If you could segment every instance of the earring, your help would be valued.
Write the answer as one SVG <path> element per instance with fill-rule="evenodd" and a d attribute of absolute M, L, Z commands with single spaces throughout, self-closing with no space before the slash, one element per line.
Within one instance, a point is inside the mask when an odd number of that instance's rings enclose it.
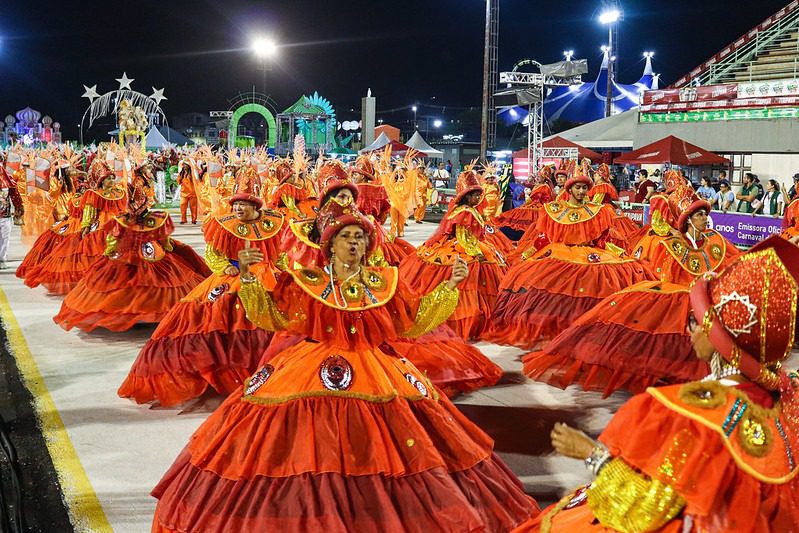
<path fill-rule="evenodd" d="M 722 370 L 722 364 L 720 352 L 716 351 L 712 354 L 710 364 L 712 377 L 717 380 L 721 378 Z"/>

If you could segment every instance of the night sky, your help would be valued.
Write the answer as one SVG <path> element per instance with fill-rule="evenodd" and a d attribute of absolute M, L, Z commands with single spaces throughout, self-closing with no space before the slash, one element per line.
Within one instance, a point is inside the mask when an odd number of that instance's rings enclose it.
<path fill-rule="evenodd" d="M 3 117 L 29 105 L 61 122 L 67 138 L 77 137 L 77 124 L 89 100 L 81 98 L 82 84 L 95 85 L 100 94 L 118 87 L 116 80 L 126 70 L 134 89 L 150 95 L 152 86 L 165 89 L 166 100 L 161 104 L 168 116 L 184 112 L 228 109 L 228 99 L 263 82 L 261 67 L 248 48 L 255 35 L 270 36 L 282 46 L 268 78 L 268 88 L 281 112 L 304 93 L 318 92 L 332 101 L 341 119 L 357 118 L 361 98 L 369 87 L 377 98 L 378 112 L 420 103 L 420 113 L 446 117 L 455 107 L 480 106 L 485 3 L 477 0 L 408 0 L 399 2 L 331 1 L 257 1 L 125 2 L 15 1 L 0 9 L 0 113 Z M 785 0 L 680 0 L 662 1 L 624 0 L 625 19 L 620 26 L 619 82 L 632 83 L 640 77 L 643 68 L 642 51 L 655 50 L 655 71 L 662 74 L 662 84 L 666 86 L 789 2 Z M 601 1 L 570 1 L 500 0 L 500 70 L 509 70 L 518 59 L 533 58 L 545 63 L 561 60 L 563 50 L 573 49 L 577 58 L 588 58 L 592 78 L 601 61 L 600 45 L 606 41 L 606 29 L 596 21 Z M 426 104 L 451 108 L 442 111 Z"/>

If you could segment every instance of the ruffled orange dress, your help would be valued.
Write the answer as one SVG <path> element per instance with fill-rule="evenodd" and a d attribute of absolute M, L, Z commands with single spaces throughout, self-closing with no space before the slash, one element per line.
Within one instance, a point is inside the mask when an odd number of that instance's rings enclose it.
<path fill-rule="evenodd" d="M 379 183 L 364 182 L 357 184 L 358 194 L 356 205 L 361 212 L 371 218 L 374 224 L 378 241 L 377 247 L 386 263 L 392 266 L 398 266 L 405 257 L 415 252 L 415 247 L 404 239 L 391 236 L 384 226 L 390 212 L 391 207 L 385 187 Z"/>
<path fill-rule="evenodd" d="M 407 358 L 384 352 L 383 342 L 430 330 L 452 310 L 457 294 L 443 286 L 420 300 L 400 278 L 395 267 L 367 267 L 359 280 L 342 287 L 340 282 L 331 283 L 329 271 L 321 269 L 294 270 L 281 274 L 273 291 L 266 292 L 269 282 L 243 284 L 239 294 L 250 318 L 264 328 L 285 330 L 276 335 L 261 367 L 241 390 L 232 394 L 197 430 L 186 447 L 152 493 L 158 500 L 152 532 L 280 532 L 507 531 L 539 513 L 537 506 L 502 462 L 492 452 L 492 440 L 463 416 Z"/>
<path fill-rule="evenodd" d="M 27 273 L 25 280 L 26 285 L 33 288 L 41 284 L 54 294 L 66 294 L 76 286 L 97 259 L 103 256 L 106 244 L 106 235 L 105 226 L 114 216 L 123 212 L 127 206 L 127 195 L 122 189 L 114 188 L 108 191 L 98 190 L 88 190 L 81 197 L 80 213 L 81 211 L 80 229 L 87 227 L 91 230 L 84 238 L 80 231 L 72 233 L 66 230 L 62 242 L 55 247 L 50 254 L 43 258 L 37 267 Z"/>
<path fill-rule="evenodd" d="M 580 317 L 539 351 L 523 356 L 524 372 L 527 376 L 561 388 L 578 383 L 583 389 L 602 391 L 606 396 L 620 388 L 637 394 L 659 381 L 684 382 L 700 379 L 709 372 L 708 364 L 696 358 L 687 328 L 687 321 L 691 309 L 689 290 L 694 278 L 708 272 L 719 272 L 739 254 L 738 250 L 718 233 L 708 229 L 696 248 L 684 237 L 668 237 L 661 240 L 652 257 L 650 267 L 660 281 L 643 281 L 610 295 Z"/>
<path fill-rule="evenodd" d="M 19 278 L 25 280 L 29 274 L 39 267 L 40 263 L 62 242 L 68 234 L 80 233 L 82 213 L 80 196 L 74 196 L 69 199 L 70 210 L 67 219 L 57 222 L 37 238 L 16 270 L 15 275 Z"/>
<path fill-rule="evenodd" d="M 507 269 L 504 256 L 485 237 L 485 220 L 474 207 L 463 205 L 452 207 L 440 224 L 436 233 L 417 249 L 416 253 L 406 258 L 400 265 L 401 275 L 420 293 L 428 292 L 450 277 L 452 266 L 458 256 L 469 265 L 469 276 L 460 285 L 461 296 L 457 307 L 446 323 L 463 339 L 480 339 L 488 327 L 492 308 L 497 297 L 500 282 Z"/>
<path fill-rule="evenodd" d="M 628 217 L 622 214 L 614 214 L 613 221 L 611 227 L 611 238 L 615 244 L 622 247 L 626 246 L 630 239 L 637 235 L 640 227 Z M 618 192 L 612 184 L 603 182 L 595 185 L 589 190 L 588 195 L 594 203 L 611 205 L 613 208 L 613 203 L 619 201 Z"/>
<path fill-rule="evenodd" d="M 710 381 L 650 389 L 628 401 L 617 413 L 598 439 L 608 447 L 613 457 L 590 486 L 579 489 L 517 529 L 516 533 L 549 532 L 553 533 L 635 531 L 656 531 L 664 533 L 699 532 L 736 533 L 742 532 L 777 533 L 798 531 L 799 513 L 798 468 L 788 433 L 790 425 L 767 391 L 749 383 L 733 387 Z"/>
<path fill-rule="evenodd" d="M 522 255 L 522 261 L 510 268 L 502 281 L 492 316 L 492 327 L 485 337 L 493 342 L 531 348 L 537 343 L 554 337 L 607 296 L 640 281 L 656 279 L 647 267 L 635 259 L 620 256 L 603 248 L 607 241 L 614 214 L 610 207 L 588 202 L 581 205 L 573 205 L 566 201 L 555 201 L 545 205 L 536 225 L 538 231 L 551 243 L 529 256 Z"/>
<path fill-rule="evenodd" d="M 492 223 L 506 235 L 511 239 L 519 241 L 532 228 L 534 228 L 542 205 L 552 200 L 554 196 L 551 187 L 545 183 L 538 183 L 531 191 L 530 196 L 526 202 L 520 206 L 504 212 L 496 218 L 492 219 Z"/>
<path fill-rule="evenodd" d="M 103 256 L 93 263 L 86 274 L 66 296 L 54 321 L 66 330 L 76 327 L 88 333 L 98 327 L 114 331 L 124 331 L 139 323 L 151 323 L 160 321 L 170 308 L 210 273 L 207 269 L 198 272 L 195 267 L 202 264 L 201 259 L 188 247 L 173 248 L 169 235 L 175 230 L 168 212 L 152 211 L 136 218 L 127 214 L 115 217 L 102 229 L 108 236 L 108 245 Z M 183 257 L 193 253 L 194 257 Z"/>
<path fill-rule="evenodd" d="M 399 338 L 387 342 L 383 347 L 388 353 L 402 353 L 427 375 L 430 380 L 449 397 L 494 385 L 500 380 L 503 374 L 502 368 L 488 358 L 477 348 L 467 343 L 446 324 L 441 324 L 433 330 L 415 338 Z M 310 235 L 314 226 L 314 220 L 289 222 L 290 230 L 294 233 L 296 240 L 292 241 L 282 240 L 282 244 L 291 242 L 291 248 L 283 251 L 287 256 L 287 264 L 296 268 L 305 267 L 322 267 L 326 262 L 318 243 L 311 240 Z M 387 241 L 381 239 L 388 236 L 378 228 L 376 235 L 378 242 L 373 253 L 367 260 L 367 264 L 374 266 L 398 266 L 388 262 Z"/>
<path fill-rule="evenodd" d="M 219 218 L 210 217 L 203 227 L 206 245 L 205 261 L 213 272 L 170 309 L 140 352 L 127 377 L 118 390 L 119 396 L 131 398 L 140 403 L 157 401 L 164 406 L 176 405 L 201 396 L 210 385 L 219 393 L 228 394 L 240 387 L 256 369 L 259 360 L 269 344 L 271 333 L 257 327 L 247 319 L 238 297 L 240 283 L 238 275 L 228 275 L 223 271 L 231 265 L 238 267 L 237 254 L 248 244 L 262 251 L 268 260 L 276 258 L 278 253 L 276 236 L 283 225 L 283 217 L 262 213 L 256 221 L 242 222 L 229 214 Z"/>

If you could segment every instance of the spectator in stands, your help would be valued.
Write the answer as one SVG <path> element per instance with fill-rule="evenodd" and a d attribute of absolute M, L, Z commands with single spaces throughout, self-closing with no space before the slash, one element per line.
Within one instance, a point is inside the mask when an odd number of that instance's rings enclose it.
<path fill-rule="evenodd" d="M 727 172 L 723 170 L 719 172 L 718 180 L 721 181 L 726 181 L 727 179 Z"/>
<path fill-rule="evenodd" d="M 435 188 L 447 188 L 450 178 L 450 172 L 445 168 L 445 164 L 442 162 L 440 162 L 437 169 L 433 173 L 433 182 Z M 449 160 L 447 165 L 451 166 L 451 162 Z"/>
<path fill-rule="evenodd" d="M 445 166 L 446 171 L 450 174 L 452 173 L 453 165 L 451 161 L 452 160 L 447 160 L 446 167 Z"/>
<path fill-rule="evenodd" d="M 648 203 L 650 198 L 654 193 L 657 187 L 657 183 L 650 179 L 649 180 L 648 171 L 644 169 L 640 169 L 638 183 L 634 200 L 635 203 Z"/>
<path fill-rule="evenodd" d="M 780 187 L 778 183 L 775 179 L 769 179 L 767 186 L 767 190 L 764 196 L 761 204 L 759 210 L 765 215 L 776 217 L 782 216 L 782 212 L 785 202 L 783 195 L 780 191 Z"/>
<path fill-rule="evenodd" d="M 757 198 L 759 190 L 754 181 L 754 175 L 750 172 L 744 173 L 744 183 L 741 192 L 736 194 L 736 198 L 738 201 L 737 212 L 751 213 L 755 210 L 752 204 Z"/>
<path fill-rule="evenodd" d="M 733 206 L 735 199 L 735 195 L 731 189 L 728 180 L 723 180 L 719 182 L 720 189 L 716 196 L 717 207 L 724 212 L 729 211 Z"/>
<path fill-rule="evenodd" d="M 704 199 L 708 201 L 711 205 L 715 202 L 717 191 L 712 187 L 710 178 L 706 176 L 702 176 L 700 183 L 700 187 L 696 191 L 699 196 Z"/>
<path fill-rule="evenodd" d="M 799 173 L 793 174 L 793 183 L 792 187 L 788 190 L 788 198 L 785 200 L 789 203 L 795 199 L 796 199 L 799 193 L 797 189 L 799 186 Z"/>

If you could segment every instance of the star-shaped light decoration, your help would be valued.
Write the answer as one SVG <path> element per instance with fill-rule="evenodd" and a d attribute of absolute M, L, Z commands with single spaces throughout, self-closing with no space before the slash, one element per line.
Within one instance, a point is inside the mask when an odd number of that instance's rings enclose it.
<path fill-rule="evenodd" d="M 90 87 L 83 85 L 85 91 L 82 97 L 85 97 L 89 99 L 92 104 L 94 99 L 100 97 L 99 93 L 97 93 L 96 89 L 97 85 L 96 84 Z"/>
<path fill-rule="evenodd" d="M 125 89 L 132 90 L 130 84 L 136 79 L 128 78 L 125 71 L 124 73 L 123 71 L 123 76 L 120 78 L 116 79 L 120 84 L 119 90 Z"/>
<path fill-rule="evenodd" d="M 755 304 L 751 303 L 749 295 L 741 295 L 736 291 L 732 291 L 731 293 L 721 294 L 721 298 L 718 304 L 714 305 L 714 309 L 719 316 L 724 307 L 737 302 L 745 307 L 748 318 L 745 318 L 747 322 L 739 327 L 734 327 L 724 324 L 724 327 L 732 336 L 737 337 L 741 334 L 751 334 L 753 326 L 757 325 L 758 321 L 756 317 L 757 307 Z"/>
<path fill-rule="evenodd" d="M 150 99 L 154 100 L 157 105 L 160 105 L 161 100 L 167 100 L 168 98 L 162 93 L 164 93 L 164 89 L 157 89 L 153 87 L 152 86 L 153 92 L 149 97 Z"/>

